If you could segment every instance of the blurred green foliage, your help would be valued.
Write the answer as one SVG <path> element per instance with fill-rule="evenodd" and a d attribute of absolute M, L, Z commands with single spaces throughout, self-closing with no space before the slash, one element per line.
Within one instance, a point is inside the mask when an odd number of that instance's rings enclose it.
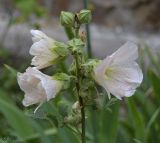
<path fill-rule="evenodd" d="M 28 17 L 34 14 L 36 17 L 41 17 L 45 15 L 46 13 L 46 12 L 45 8 L 40 5 L 38 0 L 14 0 L 14 6 L 18 9 L 21 14 L 20 18 L 19 16 L 17 20 L 22 21 L 26 21 L 24 20 L 28 19 Z"/>

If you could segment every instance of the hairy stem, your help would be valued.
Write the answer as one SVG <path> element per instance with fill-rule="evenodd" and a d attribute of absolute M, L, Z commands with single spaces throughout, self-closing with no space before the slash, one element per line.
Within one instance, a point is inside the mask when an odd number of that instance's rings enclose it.
<path fill-rule="evenodd" d="M 75 55 L 76 64 L 77 74 L 77 78 L 76 87 L 79 101 L 81 108 L 81 116 L 82 120 L 81 118 L 82 127 L 82 131 L 81 135 L 82 143 L 85 143 L 85 107 L 83 101 L 83 99 L 80 95 L 80 75 L 79 62 L 78 57 L 79 56 Z"/>
<path fill-rule="evenodd" d="M 83 99 L 80 95 L 80 83 L 81 77 L 80 66 L 79 59 L 79 55 L 77 53 L 73 56 L 75 57 L 76 65 L 76 73 L 77 79 L 76 86 L 79 102 L 79 103 L 81 107 L 81 119 L 82 117 L 81 121 L 82 127 L 81 137 L 82 143 L 85 143 L 86 142 L 85 135 L 85 108 L 84 104 Z M 78 38 L 79 36 L 79 30 L 80 26 L 77 22 L 75 29 L 75 37 Z"/>

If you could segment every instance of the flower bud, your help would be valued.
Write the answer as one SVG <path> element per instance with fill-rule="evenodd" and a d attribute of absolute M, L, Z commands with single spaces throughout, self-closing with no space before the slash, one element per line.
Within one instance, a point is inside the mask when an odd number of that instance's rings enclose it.
<path fill-rule="evenodd" d="M 79 14 L 79 20 L 81 24 L 86 24 L 90 22 L 92 18 L 91 13 L 91 11 L 86 9 L 82 10 L 81 10 Z"/>
<path fill-rule="evenodd" d="M 69 12 L 66 12 L 62 11 L 60 15 L 60 19 L 61 25 L 66 26 L 64 27 L 68 27 L 73 26 L 74 20 L 74 14 Z"/>

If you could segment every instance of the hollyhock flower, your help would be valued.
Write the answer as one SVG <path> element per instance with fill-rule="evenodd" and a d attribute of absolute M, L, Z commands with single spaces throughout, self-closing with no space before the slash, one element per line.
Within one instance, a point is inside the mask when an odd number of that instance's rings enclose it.
<path fill-rule="evenodd" d="M 95 66 L 94 71 L 94 78 L 97 83 L 103 87 L 104 87 L 108 94 L 108 95 L 110 99 L 110 93 L 112 94 L 119 99 L 120 99 L 123 97 L 128 97 L 133 95 L 136 90 L 136 89 L 141 83 L 143 79 L 143 75 L 141 70 L 135 60 L 138 58 L 138 48 L 135 44 L 131 42 L 127 42 L 122 46 L 115 52 L 111 55 L 106 57 L 105 59 Z"/>
<path fill-rule="evenodd" d="M 56 80 L 54 79 L 50 76 L 46 75 L 42 73 L 34 67 L 35 68 L 28 67 L 30 68 L 27 68 L 25 73 L 18 73 L 17 76 L 18 83 L 20 87 L 25 93 L 23 101 L 23 105 L 26 106 L 31 106 L 29 105 L 40 103 L 40 104 L 46 102 L 44 101 L 48 101 L 56 96 L 56 95 L 61 89 L 63 85 L 63 81 Z"/>
<path fill-rule="evenodd" d="M 30 49 L 30 54 L 34 56 L 32 60 L 31 66 L 32 65 L 33 65 L 37 67 L 39 69 L 45 68 L 52 65 L 57 59 L 60 56 L 56 50 L 54 49 L 59 48 L 63 48 L 61 47 L 57 47 L 61 44 L 60 43 L 47 36 L 42 32 L 38 30 L 31 30 L 31 34 L 33 35 L 32 39 L 34 43 L 33 44 Z"/>

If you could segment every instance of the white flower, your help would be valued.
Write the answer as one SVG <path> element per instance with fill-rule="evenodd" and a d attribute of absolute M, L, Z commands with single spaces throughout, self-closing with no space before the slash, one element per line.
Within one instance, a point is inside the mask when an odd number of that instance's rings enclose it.
<path fill-rule="evenodd" d="M 138 48 L 135 44 L 131 42 L 127 42 L 122 46 L 114 53 L 112 55 L 108 56 L 102 61 L 94 68 L 94 78 L 98 84 L 105 88 L 105 89 L 107 92 L 110 99 L 110 93 L 112 94 L 119 99 L 120 99 L 123 97 L 128 97 L 133 95 L 136 89 L 141 83 L 143 79 L 143 75 L 141 70 L 137 63 L 135 61 L 138 57 Z"/>
<path fill-rule="evenodd" d="M 32 65 L 33 65 L 37 67 L 39 69 L 41 69 L 49 66 L 53 64 L 53 62 L 60 56 L 53 50 L 56 46 L 55 43 L 56 41 L 51 38 L 47 36 L 42 32 L 38 30 L 31 30 L 31 34 L 33 35 L 32 39 L 34 43 L 33 44 L 30 49 L 30 54 L 34 56 L 32 60 L 31 66 Z"/>
<path fill-rule="evenodd" d="M 33 104 L 42 103 L 46 101 L 48 101 L 56 96 L 56 95 L 61 89 L 63 85 L 63 82 L 61 81 L 55 80 L 51 77 L 42 73 L 38 70 L 36 68 L 32 68 L 30 67 L 28 68 L 27 68 L 25 73 L 18 73 L 17 76 L 18 83 L 20 87 L 25 93 L 24 100 L 23 99 L 23 104 L 24 106 L 28 106 Z"/>

